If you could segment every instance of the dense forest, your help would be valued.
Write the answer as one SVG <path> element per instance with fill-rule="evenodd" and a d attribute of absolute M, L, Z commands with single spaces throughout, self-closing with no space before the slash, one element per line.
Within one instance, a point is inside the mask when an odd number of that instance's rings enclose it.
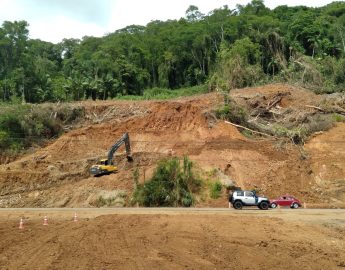
<path fill-rule="evenodd" d="M 227 91 L 236 87 L 241 87 L 275 81 L 282 81 L 301 84 L 318 92 L 334 92 L 345 91 L 345 2 L 335 2 L 320 8 L 280 6 L 272 10 L 266 7 L 262 0 L 254 0 L 246 5 L 239 5 L 232 11 L 227 5 L 203 15 L 196 6 L 190 6 L 186 11 L 185 17 L 178 20 L 152 21 L 145 26 L 132 25 L 99 38 L 86 36 L 82 39 L 66 39 L 57 44 L 29 38 L 28 23 L 24 21 L 4 21 L 0 30 L 0 97 L 2 101 L 39 103 L 37 102 L 91 99 L 105 99 L 128 95 L 142 95 L 145 89 L 158 88 L 174 89 L 198 85 L 208 85 L 209 89 Z"/>

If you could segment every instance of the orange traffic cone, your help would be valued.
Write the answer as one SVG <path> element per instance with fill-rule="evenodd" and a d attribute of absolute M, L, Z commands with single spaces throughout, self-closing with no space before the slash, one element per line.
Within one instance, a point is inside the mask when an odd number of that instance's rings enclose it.
<path fill-rule="evenodd" d="M 19 229 L 24 229 L 24 223 L 22 218 L 21 217 L 19 225 Z"/>
<path fill-rule="evenodd" d="M 48 221 L 47 216 L 45 216 L 43 221 L 43 225 L 48 225 Z"/>
<path fill-rule="evenodd" d="M 74 216 L 74 222 L 77 222 L 78 221 L 77 217 L 77 213 L 75 211 Z"/>

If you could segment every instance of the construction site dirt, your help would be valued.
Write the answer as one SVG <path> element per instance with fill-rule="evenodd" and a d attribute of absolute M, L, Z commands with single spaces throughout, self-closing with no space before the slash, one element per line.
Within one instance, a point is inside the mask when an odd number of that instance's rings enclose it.
<path fill-rule="evenodd" d="M 41 209 L 27 210 L 21 209 L 0 211 L 0 269 L 311 269 L 343 269 L 345 265 L 345 210 L 329 210 L 303 209 L 293 210 L 277 209 L 265 211 L 247 209 L 240 211 L 229 209 L 163 209 L 124 208 L 120 209 Z M 23 229 L 18 228 L 21 216 L 24 221 Z M 49 225 L 43 226 L 45 216 Z M 75 222 L 75 212 L 79 218 Z"/>
<path fill-rule="evenodd" d="M 0 207 L 97 207 L 97 198 L 121 194 L 114 201 L 116 206 L 130 206 L 129 201 L 134 188 L 133 171 L 138 168 L 140 183 L 149 179 L 158 161 L 171 156 L 182 157 L 186 155 L 193 161 L 196 168 L 206 176 L 215 171 L 219 172 L 218 178 L 228 180 L 245 189 L 256 189 L 270 197 L 274 197 L 284 194 L 293 194 L 311 207 L 334 208 L 345 206 L 345 124 L 341 122 L 335 124 L 327 131 L 315 133 L 303 144 L 290 143 L 271 136 L 248 137 L 237 128 L 214 116 L 214 111 L 224 103 L 224 95 L 220 93 L 211 93 L 166 101 L 86 101 L 73 104 L 85 108 L 85 117 L 75 126 L 45 147 L 38 148 L 13 161 L 9 159 L 0 166 Z M 278 124 L 284 121 L 293 123 L 309 117 L 317 127 L 320 123 L 313 119 L 323 115 L 318 109 L 323 98 L 307 90 L 283 84 L 275 84 L 263 87 L 234 90 L 230 92 L 230 98 L 245 108 L 253 118 L 251 122 L 265 127 L 276 124 L 273 120 L 277 119 Z M 124 149 L 119 150 L 114 156 L 120 172 L 95 179 L 88 170 L 96 160 L 105 156 L 110 146 L 126 131 L 130 134 L 134 163 L 126 163 Z M 227 207 L 227 195 L 224 191 L 219 201 L 196 197 L 196 205 L 200 207 Z M 328 97 L 326 103 L 335 105 L 335 101 Z"/>

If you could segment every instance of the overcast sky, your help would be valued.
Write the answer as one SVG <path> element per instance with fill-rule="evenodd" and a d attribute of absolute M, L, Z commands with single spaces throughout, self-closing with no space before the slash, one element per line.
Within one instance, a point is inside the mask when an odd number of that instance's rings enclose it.
<path fill-rule="evenodd" d="M 133 0 L 0 0 L 0 24 L 4 21 L 25 20 L 29 23 L 30 38 L 35 38 L 56 43 L 61 41 L 64 38 L 81 38 L 86 35 L 91 36 L 102 36 L 107 33 L 120 29 L 132 24 L 145 25 L 152 20 L 160 20 L 177 19 L 184 17 L 186 9 L 191 5 L 197 6 L 202 13 L 206 14 L 214 9 L 227 5 L 232 9 L 238 4 L 246 4 L 251 1 L 243 0 Z M 281 5 L 285 5 L 294 6 L 302 4 L 308 6 L 323 6 L 333 1 L 327 0 L 306 0 L 302 1 L 298 0 L 265 0 L 265 5 L 271 8 Z"/>

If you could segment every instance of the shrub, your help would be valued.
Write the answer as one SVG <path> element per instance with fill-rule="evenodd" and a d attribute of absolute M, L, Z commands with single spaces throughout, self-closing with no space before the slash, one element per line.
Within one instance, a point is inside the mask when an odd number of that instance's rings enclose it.
<path fill-rule="evenodd" d="M 143 185 L 138 184 L 133 195 L 133 202 L 147 207 L 164 206 L 178 206 L 189 207 L 194 203 L 193 192 L 197 192 L 199 190 L 201 182 L 195 176 L 193 172 L 193 163 L 186 157 L 184 157 L 182 167 L 180 160 L 177 158 L 162 160 L 158 165 L 151 179 Z"/>
<path fill-rule="evenodd" d="M 285 137 L 290 138 L 293 143 L 296 144 L 302 144 L 307 136 L 307 131 L 303 128 L 295 128 L 289 129 L 285 127 L 276 125 L 273 129 L 274 134 L 278 137 Z"/>
<path fill-rule="evenodd" d="M 332 117 L 335 122 L 345 122 L 345 116 L 338 114 L 333 114 Z"/>
<path fill-rule="evenodd" d="M 10 112 L 0 115 L 0 149 L 6 151 L 15 152 L 19 151 L 22 147 L 23 143 L 21 139 L 22 138 L 24 134 L 24 130 L 22 129 L 21 122 L 19 116 L 14 113 Z"/>
<path fill-rule="evenodd" d="M 233 123 L 238 124 L 245 124 L 247 121 L 248 116 L 246 110 L 235 103 L 235 102 L 232 101 L 228 104 L 226 104 L 217 108 L 215 112 L 216 117 L 223 120 L 227 120 Z"/>
<path fill-rule="evenodd" d="M 316 132 L 329 130 L 329 129 L 333 127 L 334 120 L 331 115 L 315 115 L 315 116 L 308 118 L 308 120 L 307 122 L 303 124 L 303 126 L 306 132 L 306 135 L 309 136 L 314 133 Z"/>
<path fill-rule="evenodd" d="M 109 196 L 105 195 L 105 196 L 100 195 L 97 199 L 93 204 L 94 205 L 97 207 L 108 207 L 116 205 L 123 206 L 124 206 L 125 202 L 125 200 L 127 196 L 126 192 L 121 192 L 123 191 L 119 192 L 115 195 Z"/>
<path fill-rule="evenodd" d="M 210 196 L 212 199 L 216 199 L 219 198 L 222 190 L 222 184 L 218 181 L 211 183 Z"/>

